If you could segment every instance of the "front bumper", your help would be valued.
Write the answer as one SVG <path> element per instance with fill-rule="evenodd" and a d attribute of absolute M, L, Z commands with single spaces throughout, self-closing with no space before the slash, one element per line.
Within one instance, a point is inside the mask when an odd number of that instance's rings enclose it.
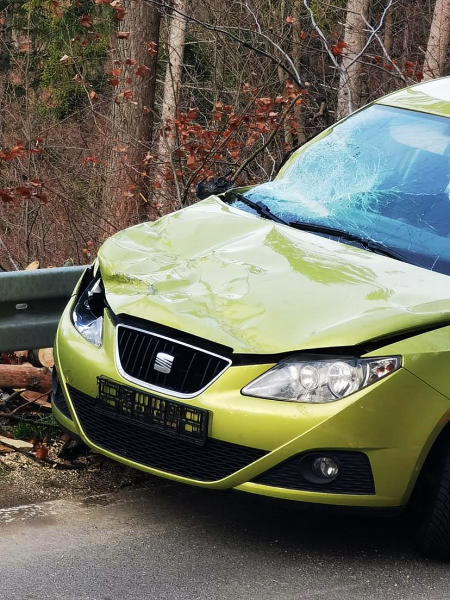
<path fill-rule="evenodd" d="M 279 402 L 242 396 L 238 390 L 273 365 L 232 366 L 202 394 L 185 401 L 189 405 L 208 410 L 212 414 L 207 443 L 203 448 L 202 473 L 207 473 L 208 466 L 219 461 L 228 465 L 229 469 L 212 471 L 212 477 L 191 475 L 180 475 L 175 468 L 153 468 L 122 453 L 110 451 L 106 437 L 99 439 L 92 427 L 102 428 L 106 424 L 100 417 L 93 423 L 81 418 L 79 394 L 86 399 L 85 415 L 95 411 L 94 400 L 97 395 L 97 377 L 101 376 L 129 386 L 116 367 L 114 357 L 116 328 L 106 313 L 102 348 L 96 348 L 84 340 L 73 327 L 69 316 L 74 305 L 72 300 L 63 315 L 55 342 L 55 361 L 62 392 L 69 411 L 65 416 L 56 405 L 54 411 L 57 420 L 95 450 L 115 460 L 150 473 L 193 485 L 222 489 L 231 488 L 267 496 L 310 503 L 365 507 L 398 507 L 407 503 L 418 474 L 431 445 L 443 426 L 442 417 L 448 410 L 448 400 L 404 368 L 387 378 L 343 400 L 328 404 L 314 405 Z M 314 491 L 283 486 L 283 478 L 266 476 L 304 453 L 318 450 L 342 453 L 353 458 L 358 455 L 366 457 L 375 487 L 367 494 L 368 488 L 349 487 L 353 492 Z M 226 452 L 230 447 L 248 449 L 248 461 L 234 464 Z M 114 433 L 142 440 L 137 446 L 147 443 L 129 423 Z M 185 452 L 179 454 L 181 462 L 199 461 L 192 444 L 185 443 Z M 159 448 L 162 457 L 167 450 Z M 179 400 L 167 394 L 168 399 Z"/>

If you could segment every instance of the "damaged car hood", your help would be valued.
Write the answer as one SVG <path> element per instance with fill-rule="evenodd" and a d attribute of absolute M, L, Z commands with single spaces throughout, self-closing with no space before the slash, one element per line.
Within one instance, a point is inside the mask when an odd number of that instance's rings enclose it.
<path fill-rule="evenodd" d="M 98 255 L 108 304 L 116 315 L 126 314 L 166 325 L 233 348 L 234 352 L 272 354 L 304 349 L 351 346 L 410 330 L 450 321 L 449 277 L 251 215 L 225 204 L 216 196 L 152 223 L 144 223 L 121 232 L 106 241 Z"/>

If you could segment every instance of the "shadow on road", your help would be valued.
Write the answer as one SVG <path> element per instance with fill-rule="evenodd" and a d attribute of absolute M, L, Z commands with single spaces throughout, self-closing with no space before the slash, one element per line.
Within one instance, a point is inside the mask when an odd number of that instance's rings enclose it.
<path fill-rule="evenodd" d="M 425 561 L 412 547 L 413 527 L 412 521 L 403 515 L 396 517 L 368 517 L 333 514 L 300 508 L 293 503 L 284 503 L 239 492 L 223 492 L 190 487 L 170 482 L 162 482 L 146 492 L 151 494 L 151 504 L 157 504 L 159 509 L 169 521 L 176 514 L 176 521 L 173 525 L 200 530 L 202 540 L 208 545 L 217 540 L 219 544 L 247 546 L 264 549 L 271 547 L 289 555 L 326 558 L 334 558 L 345 555 L 347 560 L 352 557 L 378 560 L 381 555 L 385 561 L 389 557 L 398 561 L 403 559 Z"/>
<path fill-rule="evenodd" d="M 2 567 L 9 576 L 7 583 L 2 582 L 2 595 L 9 600 L 40 599 L 48 596 L 48 572 L 59 587 L 50 596 L 73 600 L 321 600 L 448 600 L 449 568 L 447 564 L 430 561 L 417 554 L 410 546 L 411 531 L 405 518 L 365 518 L 306 512 L 251 495 L 200 489 L 146 476 L 140 488 L 132 486 L 117 492 L 87 497 L 83 500 L 50 502 L 48 507 L 53 513 L 10 524 L 0 539 Z"/>

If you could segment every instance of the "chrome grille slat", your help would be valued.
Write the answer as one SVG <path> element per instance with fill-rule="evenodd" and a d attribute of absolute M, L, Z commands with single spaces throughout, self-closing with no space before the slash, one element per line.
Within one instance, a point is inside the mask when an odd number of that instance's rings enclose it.
<path fill-rule="evenodd" d="M 136 361 L 140 364 L 142 364 L 141 355 L 142 347 L 145 341 L 145 337 L 143 335 L 139 346 L 139 347 L 136 354 Z"/>
<path fill-rule="evenodd" d="M 203 386 L 204 382 L 205 381 L 208 370 L 211 364 L 211 358 L 208 362 L 201 381 L 201 386 Z"/>
<path fill-rule="evenodd" d="M 145 362 L 148 352 L 151 347 L 151 341 L 149 340 L 147 340 L 147 345 L 144 353 L 140 367 L 139 366 L 138 378 L 140 378 L 142 370 L 144 366 Z"/>
<path fill-rule="evenodd" d="M 153 363 L 153 359 L 155 358 L 157 350 L 159 344 L 159 340 L 153 348 L 152 353 L 144 376 L 142 379 L 143 381 L 147 381 L 148 374 L 150 369 L 151 368 Z"/>
<path fill-rule="evenodd" d="M 132 345 L 130 349 L 129 354 L 127 361 L 126 369 L 130 368 L 129 367 L 129 362 L 134 359 L 133 367 L 135 366 L 136 362 L 137 355 L 134 353 L 134 349 L 138 340 L 138 336 L 137 335 L 133 341 L 132 340 Z"/>

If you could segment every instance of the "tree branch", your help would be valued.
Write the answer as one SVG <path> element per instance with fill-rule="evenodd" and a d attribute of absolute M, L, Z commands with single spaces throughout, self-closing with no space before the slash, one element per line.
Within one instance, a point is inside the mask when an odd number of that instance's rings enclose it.
<path fill-rule="evenodd" d="M 184 18 L 189 22 L 195 23 L 207 30 L 224 35 L 256 53 L 267 58 L 282 69 L 287 75 L 295 81 L 297 85 L 301 86 L 302 82 L 296 70 L 293 71 L 286 66 L 283 61 L 279 60 L 274 55 L 259 48 L 230 31 L 231 28 L 228 28 L 207 23 L 176 9 L 164 0 L 144 0 L 144 1 L 160 8 L 170 9 Z M 271 43 L 273 46 L 278 47 L 270 38 L 261 32 L 257 31 L 251 33 L 260 35 Z M 232 28 L 241 31 L 248 31 L 241 28 Z M 286 58 L 286 53 L 282 52 Z M 289 58 L 291 64 L 292 62 Z"/>
<path fill-rule="evenodd" d="M 378 34 L 378 30 L 380 29 L 382 21 L 388 8 L 393 4 L 390 1 L 380 20 L 380 26 L 375 30 L 368 22 L 363 15 L 361 15 L 366 25 L 371 32 L 371 39 L 376 38 L 381 48 L 386 59 L 395 69 L 402 80 L 406 83 L 408 83 L 408 81 L 400 70 L 397 64 L 393 62 L 386 49 Z"/>
<path fill-rule="evenodd" d="M 299 93 L 291 102 L 288 106 L 283 114 L 280 119 L 278 125 L 271 133 L 263 145 L 254 151 L 240 166 L 234 175 L 231 181 L 235 182 L 236 180 L 249 163 L 253 161 L 259 153 L 263 151 L 272 141 L 281 126 L 299 98 L 301 97 Z"/>
<path fill-rule="evenodd" d="M 13 266 L 15 270 L 20 270 L 19 266 L 17 264 L 12 257 L 6 245 L 0 237 L 0 247 L 2 247 L 5 251 L 8 258 Z"/>

